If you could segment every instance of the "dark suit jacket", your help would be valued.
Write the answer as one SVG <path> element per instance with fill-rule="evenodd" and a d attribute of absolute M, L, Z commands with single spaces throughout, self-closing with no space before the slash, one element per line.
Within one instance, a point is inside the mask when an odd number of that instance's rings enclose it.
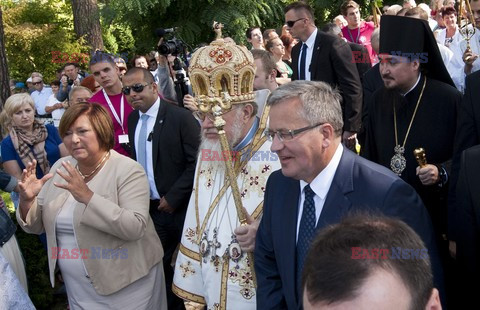
<path fill-rule="evenodd" d="M 317 231 L 328 225 L 338 223 L 347 213 L 363 210 L 378 212 L 387 216 L 399 218 L 408 224 L 421 236 L 427 247 L 434 267 L 434 272 L 440 284 L 443 280 L 443 276 L 434 239 L 432 223 L 426 210 L 421 200 L 413 188 L 399 178 L 386 168 L 364 159 L 345 149 L 326 198 L 317 226 Z M 275 171 L 268 179 L 265 194 L 263 216 L 257 234 L 255 253 L 255 267 L 258 285 L 257 292 L 257 309 L 300 309 L 302 298 L 296 290 L 295 260 L 296 254 L 296 233 L 300 188 L 299 181 L 286 177 L 279 171 Z"/>
<path fill-rule="evenodd" d="M 348 44 L 336 36 L 327 34 L 318 30 L 310 66 L 311 78 L 312 81 L 322 81 L 334 86 L 338 86 L 343 98 L 342 103 L 342 107 L 344 123 L 344 130 L 358 132 L 361 126 L 362 98 L 362 90 L 360 80 L 357 69 L 352 58 L 352 52 Z M 292 52 L 292 80 L 298 80 L 298 65 L 300 52 L 302 44 L 300 43 L 293 47 Z"/>
<path fill-rule="evenodd" d="M 461 300 L 465 300 L 471 306 L 476 297 L 480 288 L 480 282 L 478 281 L 480 274 L 480 267 L 479 263 L 480 259 L 480 182 L 480 160 L 480 146 L 478 145 L 463 151 L 461 158 L 460 170 L 457 187 L 457 205 L 456 224 L 457 259 L 459 270 L 460 279 L 457 283 L 463 287 L 458 291 L 462 293 Z"/>
<path fill-rule="evenodd" d="M 368 49 L 364 46 L 363 45 L 351 42 L 347 42 L 352 52 L 352 57 L 351 55 L 352 62 L 353 60 L 356 65 L 357 69 L 360 79 L 361 83 L 364 75 L 372 66 L 371 64 L 371 60 L 369 54 Z"/>
<path fill-rule="evenodd" d="M 467 76 L 465 82 L 466 87 L 463 99 L 458 112 L 457 126 L 455 140 L 450 178 L 450 184 L 448 200 L 448 211 L 449 227 L 448 231 L 450 240 L 455 240 L 455 232 L 454 230 L 455 224 L 452 220 L 456 214 L 456 184 L 460 167 L 460 158 L 463 151 L 480 143 L 480 105 L 478 101 L 480 97 L 480 70 Z"/>
<path fill-rule="evenodd" d="M 384 83 L 380 73 L 379 68 L 380 64 L 378 63 L 364 73 L 363 77 L 361 77 L 362 81 L 363 93 L 362 121 L 362 129 L 358 136 L 359 143 L 363 146 L 365 145 L 365 140 L 366 126 L 368 123 L 368 114 L 369 106 L 373 105 L 374 99 L 373 93 L 384 86 Z"/>
<path fill-rule="evenodd" d="M 154 176 L 157 189 L 160 195 L 165 197 L 170 206 L 174 208 L 176 213 L 186 210 L 193 186 L 193 180 L 195 171 L 197 151 L 200 139 L 199 124 L 188 110 L 173 105 L 161 100 L 153 131 L 152 142 Z M 136 160 L 135 139 L 135 131 L 139 118 L 139 111 L 134 111 L 129 115 L 128 122 L 129 141 L 132 147 L 132 158 Z"/>

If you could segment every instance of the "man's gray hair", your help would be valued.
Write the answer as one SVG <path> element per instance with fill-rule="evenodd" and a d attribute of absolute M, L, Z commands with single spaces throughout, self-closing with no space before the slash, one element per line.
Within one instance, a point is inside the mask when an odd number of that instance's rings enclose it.
<path fill-rule="evenodd" d="M 338 136 L 342 133 L 343 123 L 341 103 L 341 96 L 338 91 L 327 84 L 323 82 L 318 82 L 298 80 L 283 85 L 273 91 L 268 100 L 267 105 L 272 106 L 293 99 L 299 99 L 303 108 L 299 112 L 301 117 L 308 121 L 312 125 L 320 123 L 330 123 Z"/>

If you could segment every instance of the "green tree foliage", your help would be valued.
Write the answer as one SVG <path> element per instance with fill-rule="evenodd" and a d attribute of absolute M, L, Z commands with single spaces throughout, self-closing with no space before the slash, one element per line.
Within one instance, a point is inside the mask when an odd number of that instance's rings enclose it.
<path fill-rule="evenodd" d="M 82 40 L 76 40 L 73 28 L 73 20 L 70 6 L 68 1 L 48 0 L 35 0 L 29 1 L 21 0 L 16 2 L 2 3 L 5 34 L 6 51 L 9 64 L 10 78 L 25 81 L 31 72 L 36 71 L 43 73 L 45 82 L 51 82 L 55 77 L 55 71 L 65 63 L 75 59 L 75 53 L 79 54 L 89 52 Z"/>
<path fill-rule="evenodd" d="M 106 24 L 127 24 L 132 30 L 132 34 L 135 39 L 135 53 L 146 53 L 154 48 L 158 40 L 154 33 L 155 28 L 162 28 L 179 27 L 177 35 L 192 47 L 202 42 L 209 42 L 213 40 L 214 36 L 212 29 L 213 20 L 225 23 L 224 36 L 230 36 L 238 43 L 245 43 L 245 32 L 248 27 L 254 26 L 282 28 L 283 20 L 283 7 L 287 4 L 286 0 L 199 0 L 183 0 L 179 1 L 159 0 L 109 0 L 107 6 L 103 6 L 102 12 Z"/>

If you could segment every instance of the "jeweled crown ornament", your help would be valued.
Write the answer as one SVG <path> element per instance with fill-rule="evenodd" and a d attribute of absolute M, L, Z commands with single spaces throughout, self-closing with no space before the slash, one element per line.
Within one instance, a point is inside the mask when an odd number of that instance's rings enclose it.
<path fill-rule="evenodd" d="M 212 109 L 216 106 L 222 109 L 214 112 L 222 114 L 231 110 L 232 105 L 250 102 L 254 101 L 255 97 L 253 89 L 253 85 L 255 73 L 255 66 L 253 57 L 249 50 L 245 47 L 224 41 L 221 31 L 224 25 L 215 21 L 213 27 L 216 34 L 216 39 L 210 45 L 200 48 L 193 54 L 190 62 L 189 73 L 190 79 L 198 107 L 201 112 L 213 112 Z"/>

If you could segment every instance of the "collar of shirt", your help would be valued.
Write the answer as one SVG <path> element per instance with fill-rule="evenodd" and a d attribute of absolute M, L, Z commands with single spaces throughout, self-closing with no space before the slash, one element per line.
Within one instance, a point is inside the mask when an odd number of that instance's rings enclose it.
<path fill-rule="evenodd" d="M 304 43 L 306 44 L 308 49 L 313 49 L 315 42 L 318 31 L 318 28 L 315 28 L 315 29 L 310 36 Z"/>
<path fill-rule="evenodd" d="M 405 93 L 403 95 L 404 97 L 414 89 L 416 88 L 421 78 L 422 74 L 420 72 L 416 82 L 411 89 L 410 89 Z"/>
<path fill-rule="evenodd" d="M 155 119 L 157 116 L 160 105 L 160 97 L 158 97 L 154 104 L 149 108 L 146 113 L 141 113 L 143 112 L 139 111 L 139 117 L 140 119 L 143 114 L 146 114 L 151 118 Z"/>
<path fill-rule="evenodd" d="M 234 147 L 233 148 L 234 151 L 238 151 L 240 150 L 249 144 L 252 140 L 259 126 L 259 118 L 255 116 L 255 118 L 254 122 L 248 132 L 246 136 Z"/>
<path fill-rule="evenodd" d="M 340 161 L 341 157 L 343 153 L 343 146 L 340 142 L 332 158 L 328 164 L 315 178 L 310 184 L 311 188 L 317 196 L 324 200 L 329 190 Z M 305 187 L 308 183 L 300 179 L 300 187 L 302 195 L 304 194 L 303 191 Z"/>
<path fill-rule="evenodd" d="M 343 152 L 343 147 L 340 143 L 329 163 L 315 178 L 310 184 L 311 188 L 315 194 L 314 198 L 315 208 L 315 223 L 318 223 L 325 201 L 325 199 L 331 186 L 335 173 L 337 169 Z M 300 189 L 301 191 L 298 208 L 297 226 L 296 235 L 298 240 L 298 234 L 300 227 L 301 218 L 303 213 L 303 204 L 305 200 L 305 196 L 304 189 L 307 184 L 304 180 L 300 180 Z"/>

